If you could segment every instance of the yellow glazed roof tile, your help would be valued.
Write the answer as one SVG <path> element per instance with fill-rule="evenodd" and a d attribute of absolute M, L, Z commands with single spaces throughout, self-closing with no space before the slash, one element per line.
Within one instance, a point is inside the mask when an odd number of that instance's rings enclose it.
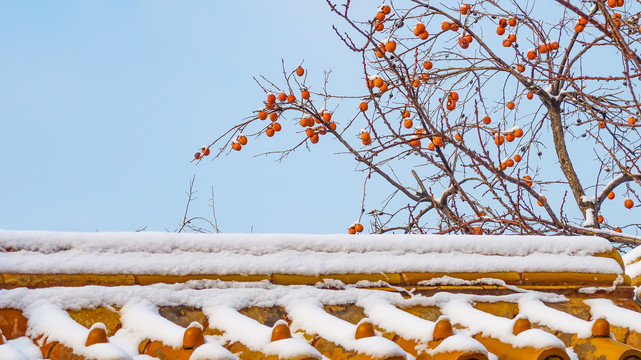
<path fill-rule="evenodd" d="M 95 234 L 0 231 L 0 360 L 61 359 L 194 359 L 285 359 L 300 360 L 323 359 L 546 359 L 641 359 L 641 312 L 619 255 L 608 242 L 597 238 L 386 236 L 267 235 L 201 236 L 151 233 Z"/>

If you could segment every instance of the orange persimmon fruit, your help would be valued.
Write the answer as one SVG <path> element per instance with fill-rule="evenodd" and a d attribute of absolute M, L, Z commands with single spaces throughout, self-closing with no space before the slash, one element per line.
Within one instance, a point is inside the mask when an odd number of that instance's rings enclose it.
<path fill-rule="evenodd" d="M 389 52 L 393 52 L 396 50 L 397 44 L 395 41 L 389 41 L 383 46 L 385 46 L 385 50 Z"/>
<path fill-rule="evenodd" d="M 531 51 L 528 51 L 526 55 L 528 60 L 534 60 L 536 57 L 536 53 L 534 51 L 530 50 Z"/>
<path fill-rule="evenodd" d="M 275 103 L 276 99 L 276 97 L 273 93 L 269 93 L 267 96 L 267 103 L 271 104 Z"/>

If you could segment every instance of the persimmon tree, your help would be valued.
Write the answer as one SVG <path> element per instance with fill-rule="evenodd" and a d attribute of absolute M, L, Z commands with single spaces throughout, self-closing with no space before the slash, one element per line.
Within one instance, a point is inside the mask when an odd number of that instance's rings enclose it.
<path fill-rule="evenodd" d="M 258 80 L 267 95 L 258 109 L 195 155 L 198 160 L 212 149 L 214 157 L 233 154 L 250 146 L 247 141 L 265 141 L 286 126 L 297 130 L 278 140 L 284 149 L 275 154 L 283 158 L 292 151 L 332 138 L 337 149 L 352 156 L 366 176 L 377 176 L 389 184 L 389 199 L 377 210 L 360 209 L 360 220 L 348 229 L 352 233 L 364 230 L 360 223 L 369 223 L 372 232 L 503 234 L 567 234 L 595 235 L 626 244 L 641 244 L 640 229 L 633 215 L 608 218 L 601 208 L 609 201 L 620 201 L 620 208 L 638 208 L 641 182 L 639 120 L 641 109 L 638 94 L 641 72 L 639 19 L 641 4 L 638 0 L 477 1 L 469 4 L 415 0 L 391 1 L 371 9 L 371 17 L 357 20 L 350 11 L 351 3 L 326 2 L 346 30 L 335 29 L 339 39 L 355 54 L 351 60 L 363 62 L 363 92 L 346 97 L 327 93 L 325 84 L 308 84 L 306 70 L 301 67 L 283 65 L 283 78 Z"/>

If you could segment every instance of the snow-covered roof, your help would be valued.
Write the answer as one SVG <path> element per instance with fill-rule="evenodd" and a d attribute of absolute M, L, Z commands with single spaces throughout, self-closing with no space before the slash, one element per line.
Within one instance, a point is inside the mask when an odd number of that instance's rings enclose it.
<path fill-rule="evenodd" d="M 453 236 L 419 235 L 297 235 L 267 234 L 196 235 L 157 233 L 73 233 L 0 231 L 0 344 L 0 360 L 48 358 L 72 353 L 90 359 L 288 359 L 396 359 L 431 358 L 522 359 L 555 356 L 561 359 L 586 359 L 624 355 L 641 357 L 641 315 L 619 253 L 605 239 L 587 237 Z M 612 327 L 602 330 L 604 317 Z M 95 334 L 105 334 L 94 343 Z"/>
<path fill-rule="evenodd" d="M 595 237 L 491 236 L 411 235 L 360 235 L 246 234 L 181 234 L 148 232 L 128 233 L 71 233 L 16 231 L 0 231 L 0 249 L 6 249 L 7 253 L 0 253 L 0 272 L 31 274 L 160 274 L 171 275 L 204 274 L 237 275 L 278 274 L 313 275 L 326 274 L 360 274 L 418 272 L 429 273 L 542 272 L 563 272 L 617 274 L 623 274 L 622 266 L 611 257 L 601 256 L 612 251 L 612 246 L 607 240 Z"/>

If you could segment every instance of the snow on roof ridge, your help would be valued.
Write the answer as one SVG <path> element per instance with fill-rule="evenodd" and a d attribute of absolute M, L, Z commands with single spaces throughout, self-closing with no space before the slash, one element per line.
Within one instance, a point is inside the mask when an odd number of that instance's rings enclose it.
<path fill-rule="evenodd" d="M 457 253 L 396 254 L 383 252 L 351 253 L 298 252 L 288 250 L 277 253 L 258 256 L 252 254 L 175 252 L 168 254 L 128 253 L 124 254 L 63 252 L 46 255 L 22 252 L 0 253 L 0 272 L 34 274 L 137 274 L 182 275 L 259 275 L 282 274 L 309 275 L 394 273 L 409 272 L 459 273 L 464 272 L 478 273 L 495 272 L 571 272 L 613 274 L 622 274 L 623 270 L 615 259 L 609 257 L 560 255 L 537 253 L 525 256 L 499 256 Z"/>
<path fill-rule="evenodd" d="M 602 238 L 589 237 L 500 236 L 450 235 L 351 235 L 259 234 L 181 234 L 148 232 L 122 233 L 77 233 L 0 230 L 0 248 L 10 252 L 0 253 L 0 272 L 35 274 L 82 274 L 243 275 L 297 274 L 304 275 L 416 272 L 488 272 L 505 271 L 528 272 L 574 272 L 619 274 L 623 272 L 616 260 L 610 257 L 591 256 L 613 251 L 612 243 Z"/>
<path fill-rule="evenodd" d="M 241 253 L 253 253 L 257 255 L 278 252 L 284 249 L 297 251 L 340 252 L 372 252 L 370 251 L 423 253 L 430 252 L 453 252 L 495 255 L 508 255 L 524 256 L 535 252 L 544 253 L 579 255 L 588 255 L 613 250 L 612 244 L 607 240 L 599 237 L 581 236 L 537 236 L 503 235 L 494 236 L 458 235 L 374 234 L 354 236 L 346 234 L 319 235 L 315 234 L 195 234 L 156 232 L 112 232 L 96 233 L 0 230 L 0 247 L 14 251 L 23 250 L 46 253 L 72 250 L 89 252 L 106 251 L 113 253 L 135 252 L 168 253 L 179 251 L 209 252 L 234 251 Z"/>

